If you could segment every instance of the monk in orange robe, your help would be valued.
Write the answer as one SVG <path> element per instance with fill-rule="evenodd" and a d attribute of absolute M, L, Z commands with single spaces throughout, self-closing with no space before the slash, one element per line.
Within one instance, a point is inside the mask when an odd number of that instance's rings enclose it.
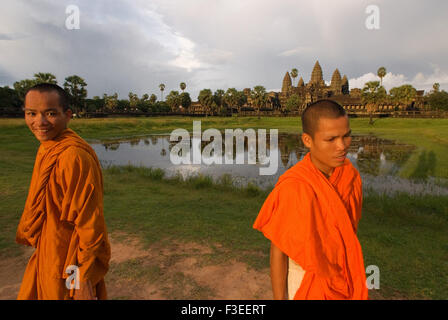
<path fill-rule="evenodd" d="M 351 141 L 349 121 L 344 109 L 332 100 L 320 100 L 308 106 L 302 114 L 302 141 L 309 151 L 304 158 L 282 175 L 263 205 L 253 227 L 262 232 L 271 242 L 270 262 L 271 266 L 271 277 L 274 299 L 320 300 L 335 299 L 368 299 L 368 293 L 362 251 L 356 234 L 362 208 L 362 182 L 358 172 L 346 157 Z"/>
<path fill-rule="evenodd" d="M 21 244 L 32 246 L 36 249 L 28 262 L 17 299 L 107 299 L 104 277 L 107 271 L 110 258 L 110 249 L 103 212 L 103 182 L 100 164 L 94 151 L 86 142 L 67 126 L 72 114 L 68 104 L 68 94 L 57 85 L 47 84 L 40 84 L 30 88 L 25 97 L 25 120 L 30 129 L 41 143 L 37 154 L 26 204 L 17 229 L 16 241 Z"/>

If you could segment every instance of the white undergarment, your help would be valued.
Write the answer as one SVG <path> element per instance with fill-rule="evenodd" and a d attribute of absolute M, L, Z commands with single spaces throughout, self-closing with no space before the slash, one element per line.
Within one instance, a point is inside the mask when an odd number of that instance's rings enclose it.
<path fill-rule="evenodd" d="M 292 301 L 294 297 L 302 282 L 305 272 L 306 271 L 302 269 L 300 265 L 295 262 L 290 258 L 287 259 L 289 259 L 288 268 L 288 299 Z"/>

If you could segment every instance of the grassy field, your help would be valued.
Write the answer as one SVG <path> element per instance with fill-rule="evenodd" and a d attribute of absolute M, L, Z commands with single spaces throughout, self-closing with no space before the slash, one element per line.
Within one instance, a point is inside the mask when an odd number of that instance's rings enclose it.
<path fill-rule="evenodd" d="M 113 167 L 104 171 L 105 185 L 105 212 L 108 228 L 112 231 L 121 231 L 140 236 L 147 244 L 173 240 L 192 241 L 211 246 L 222 246 L 225 250 L 217 250 L 212 259 L 223 262 L 232 257 L 257 269 L 268 267 L 268 243 L 259 232 L 252 230 L 251 226 L 269 190 L 260 190 L 252 186 L 240 190 L 230 185 L 229 180 L 224 178 L 220 183 L 213 183 L 208 177 L 199 177 L 185 181 L 178 177 L 167 179 L 161 170 L 127 167 Z M 448 201 L 447 197 L 397 195 L 393 197 L 370 194 L 364 200 L 363 216 L 359 228 L 359 238 L 363 248 L 366 265 L 378 265 L 381 273 L 381 295 L 386 298 L 448 299 L 447 277 L 448 271 Z M 0 120 L 0 171 L 0 256 L 16 255 L 18 246 L 14 242 L 15 231 L 26 197 L 38 143 L 24 125 L 23 120 Z M 378 119 L 373 126 L 368 126 L 368 119 L 352 119 L 351 124 L 354 134 L 373 133 L 384 138 L 396 139 L 402 142 L 416 144 L 419 152 L 410 158 L 402 175 L 411 174 L 419 164 L 422 152 L 434 152 L 436 160 L 434 173 L 437 177 L 448 178 L 448 120 L 398 119 Z M 170 132 L 176 128 L 192 129 L 193 118 L 142 118 L 138 119 L 74 120 L 70 126 L 85 138 L 90 140 Z M 230 119 L 202 118 L 202 128 L 278 128 L 280 132 L 300 132 L 300 122 L 298 118 L 234 118 Z"/>

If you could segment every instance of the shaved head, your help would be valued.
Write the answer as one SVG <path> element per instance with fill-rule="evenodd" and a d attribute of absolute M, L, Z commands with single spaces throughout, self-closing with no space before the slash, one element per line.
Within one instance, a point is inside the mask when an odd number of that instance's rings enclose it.
<path fill-rule="evenodd" d="M 345 111 L 341 105 L 334 101 L 325 99 L 326 100 L 320 100 L 311 104 L 303 111 L 301 119 L 302 121 L 302 128 L 303 132 L 313 137 L 318 128 L 320 118 L 332 119 L 336 119 L 347 115 Z"/>
<path fill-rule="evenodd" d="M 33 91 L 37 91 L 41 93 L 48 92 L 54 92 L 58 95 L 59 99 L 59 104 L 62 109 L 64 112 L 70 109 L 69 102 L 69 96 L 67 92 L 62 88 L 59 86 L 55 84 L 47 83 L 39 83 L 28 89 L 28 90 L 25 95 L 25 100 L 29 92 Z"/>

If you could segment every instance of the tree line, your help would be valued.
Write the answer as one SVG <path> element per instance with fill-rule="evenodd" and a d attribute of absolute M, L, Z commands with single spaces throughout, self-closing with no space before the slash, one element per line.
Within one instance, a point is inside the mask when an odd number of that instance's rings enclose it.
<path fill-rule="evenodd" d="M 162 97 L 159 102 L 155 94 L 144 94 L 140 97 L 133 92 L 129 92 L 127 99 L 119 99 L 117 93 L 95 96 L 91 99 L 87 98 L 87 82 L 78 75 L 71 75 L 64 79 L 63 87 L 70 96 L 70 104 L 75 114 L 81 116 L 87 112 L 141 112 L 164 113 L 184 111 L 188 112 L 193 104 L 189 93 L 184 91 L 187 86 L 184 81 L 179 84 L 180 92 L 176 90 L 171 90 L 164 100 L 163 95 L 166 86 L 162 83 L 158 86 Z M 199 93 L 197 99 L 206 115 L 224 115 L 235 111 L 240 112 L 250 99 L 250 105 L 259 115 L 269 101 L 272 102 L 273 98 L 268 95 L 265 87 L 258 85 L 246 92 L 231 88 L 226 90 L 218 89 L 214 92 L 210 89 L 202 89 Z M 380 81 L 371 81 L 366 83 L 360 91 L 361 102 L 372 109 L 381 104 L 388 104 L 409 106 L 415 99 L 418 91 L 411 85 L 407 84 L 393 88 L 388 93 L 382 85 L 382 81 L 386 74 L 386 68 L 380 67 L 377 72 Z M 34 78 L 17 81 L 13 84 L 13 89 L 6 86 L 0 88 L 0 113 L 19 112 L 23 105 L 24 95 L 29 88 L 38 83 L 51 83 L 58 84 L 56 76 L 50 73 L 40 73 L 34 74 Z M 424 96 L 424 102 L 431 110 L 448 110 L 448 93 L 440 88 L 439 84 L 435 83 L 432 90 Z M 287 112 L 300 109 L 304 103 L 303 97 L 293 93 L 287 100 L 283 110 Z M 291 72 L 294 81 L 298 73 L 295 67 Z"/>
<path fill-rule="evenodd" d="M 98 96 L 87 98 L 87 84 L 85 80 L 77 75 L 72 75 L 65 78 L 63 86 L 70 98 L 70 105 L 76 115 L 81 116 L 87 112 L 133 112 L 137 111 L 159 113 L 177 112 L 183 109 L 188 112 L 191 106 L 192 102 L 189 92 L 185 92 L 186 86 L 186 82 L 181 82 L 179 86 L 182 92 L 173 89 L 163 100 L 163 95 L 165 88 L 165 84 L 161 83 L 159 87 L 161 94 L 161 99 L 159 102 L 155 94 L 144 94 L 140 97 L 135 93 L 129 92 L 127 99 L 120 99 L 117 93 L 110 94 L 104 93 L 102 97 Z M 211 114 L 223 115 L 228 113 L 229 109 L 239 109 L 247 103 L 247 97 L 245 93 L 234 88 L 230 88 L 226 91 L 218 88 L 214 93 L 209 89 L 205 89 L 201 90 L 197 98 L 202 107 L 206 115 Z M 50 73 L 40 73 L 34 74 L 34 78 L 17 81 L 13 84 L 13 88 L 6 86 L 0 88 L 0 112 L 4 113 L 11 112 L 19 112 L 23 105 L 25 95 L 28 89 L 39 83 L 49 83 L 58 84 L 56 76 Z M 266 104 L 268 97 L 266 90 L 263 86 L 256 86 L 251 92 L 250 96 L 254 105 L 259 108 Z"/>

